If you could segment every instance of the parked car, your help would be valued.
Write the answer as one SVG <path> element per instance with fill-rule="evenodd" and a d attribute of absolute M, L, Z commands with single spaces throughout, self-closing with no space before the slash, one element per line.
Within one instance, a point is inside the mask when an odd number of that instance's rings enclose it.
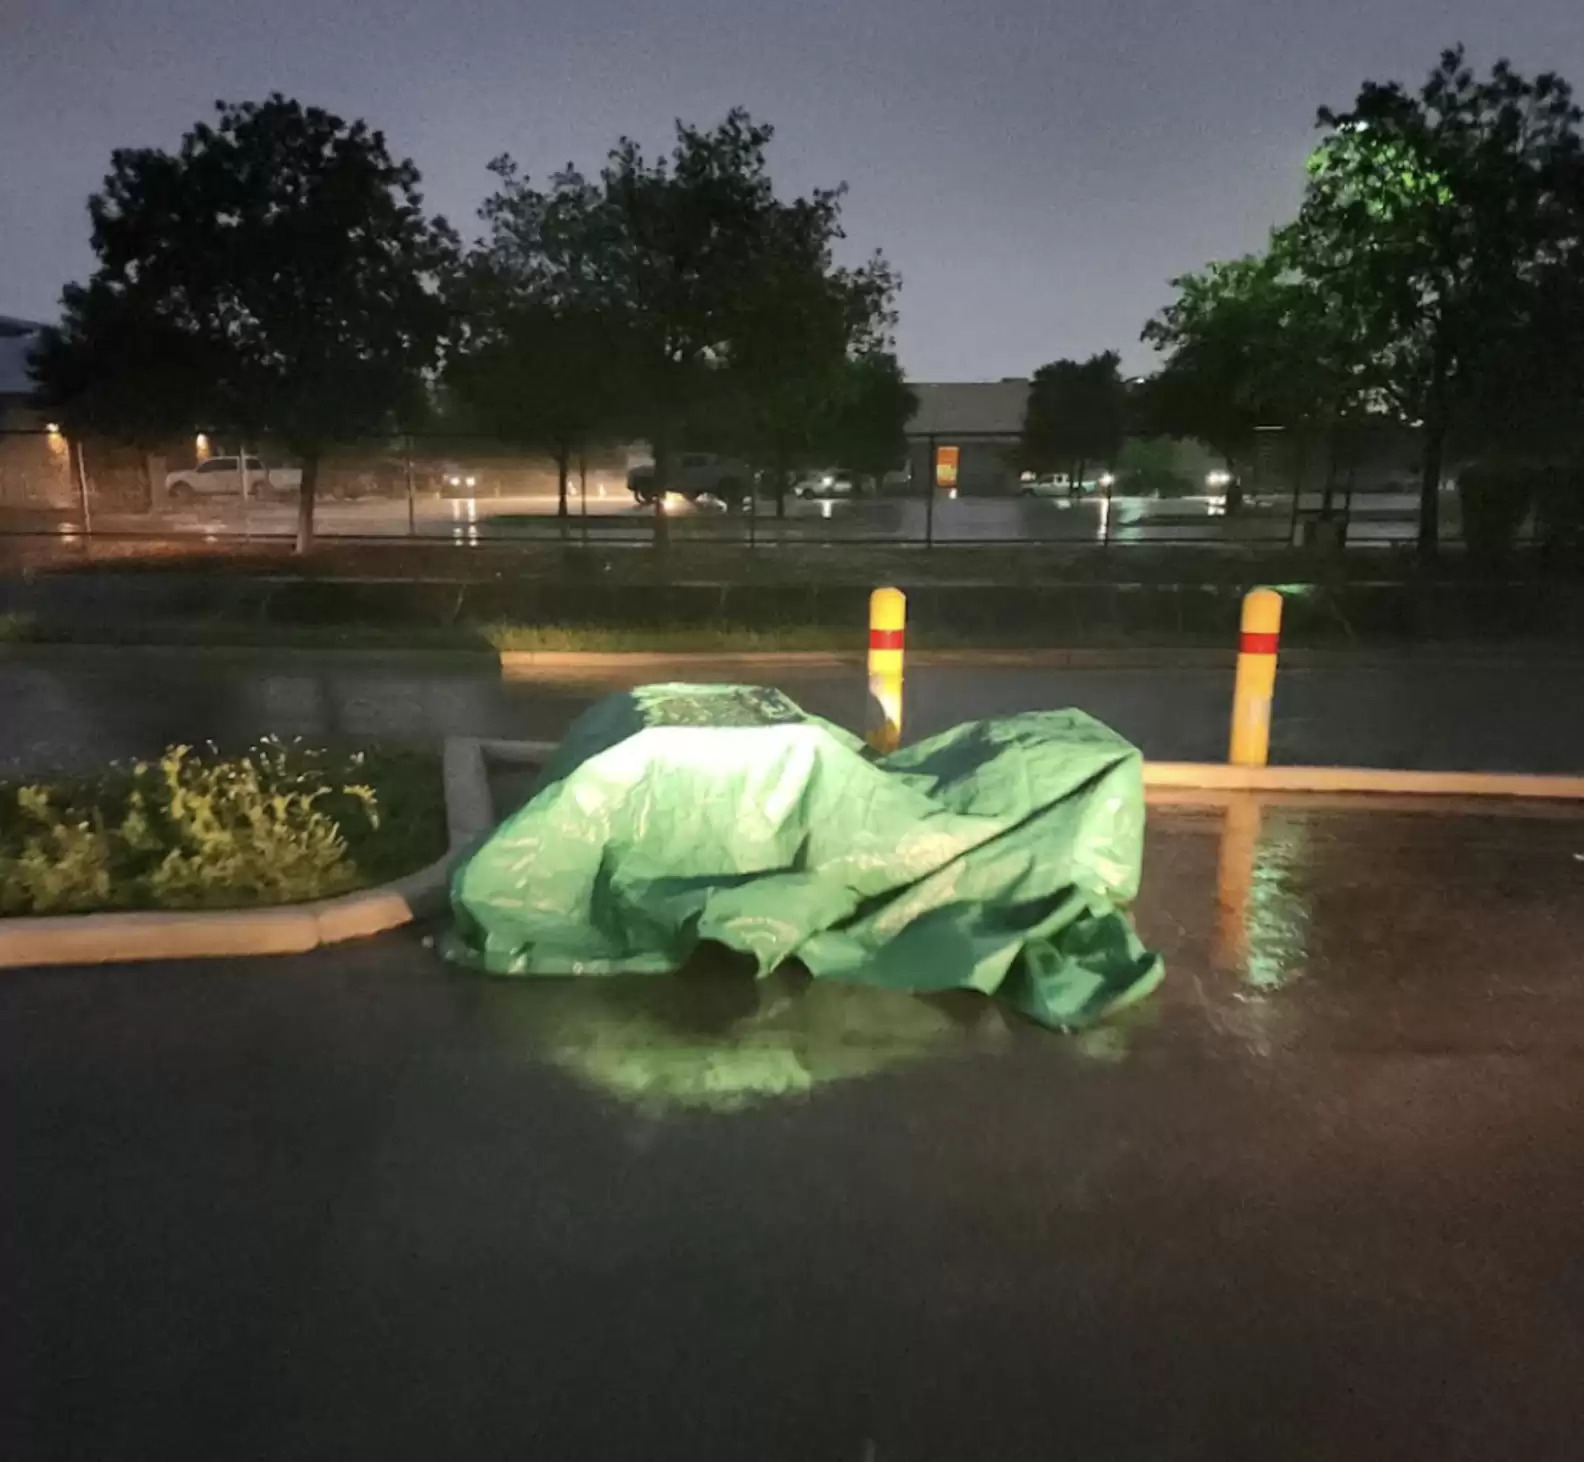
<path fill-rule="evenodd" d="M 1018 491 L 1020 496 L 1045 497 L 1067 497 L 1072 495 L 1070 474 L 1064 473 L 1038 474 L 1026 471 L 1021 474 Z M 1110 473 L 1102 473 L 1093 478 L 1086 477 L 1081 484 L 1082 492 L 1088 493 L 1111 486 L 1114 479 Z"/>
<path fill-rule="evenodd" d="M 754 477 L 752 469 L 742 461 L 708 453 L 685 453 L 680 455 L 673 466 L 668 491 L 679 495 L 690 502 L 697 502 L 702 498 L 714 499 L 734 509 L 746 504 L 753 489 Z M 641 505 L 652 505 L 656 496 L 656 470 L 652 463 L 629 470 L 628 487 Z"/>
<path fill-rule="evenodd" d="M 808 499 L 844 498 L 856 495 L 858 490 L 855 474 L 844 468 L 827 467 L 812 469 L 793 483 L 792 491 L 796 497 Z"/>
<path fill-rule="evenodd" d="M 212 456 L 193 468 L 168 473 L 165 479 L 166 494 L 172 501 L 205 496 L 243 493 L 244 461 L 236 456 Z M 296 468 L 267 467 L 259 457 L 245 457 L 246 489 L 251 496 L 265 491 L 294 492 L 301 488 L 301 470 Z"/>

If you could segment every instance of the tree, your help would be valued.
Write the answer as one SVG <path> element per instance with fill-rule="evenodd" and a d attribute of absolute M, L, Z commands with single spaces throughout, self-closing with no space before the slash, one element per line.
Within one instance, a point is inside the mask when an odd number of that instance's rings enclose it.
<path fill-rule="evenodd" d="M 576 454 L 620 432 L 621 405 L 614 381 L 620 349 L 603 317 L 528 300 L 473 314 L 469 320 L 470 338 L 447 365 L 446 381 L 477 423 L 500 440 L 550 453 L 557 465 L 558 513 L 564 524 L 569 512 L 569 465 Z"/>
<path fill-rule="evenodd" d="M 1578 191 L 1580 113 L 1565 82 L 1549 72 L 1528 81 L 1499 60 L 1486 80 L 1476 80 L 1460 48 L 1447 51 L 1416 95 L 1396 83 L 1365 83 L 1349 112 L 1320 111 L 1318 123 L 1330 133 L 1309 160 L 1305 197 L 1290 238 L 1293 260 L 1321 294 L 1353 311 L 1371 345 L 1379 389 L 1404 419 L 1423 424 L 1419 549 L 1427 560 L 1437 551 L 1439 494 L 1449 431 L 1500 354 L 1491 347 L 1528 314 L 1539 282 L 1570 259 L 1576 269 L 1583 220 Z"/>
<path fill-rule="evenodd" d="M 1120 357 L 1114 352 L 1104 352 L 1085 361 L 1057 360 L 1041 367 L 1034 374 L 1025 414 L 1021 450 L 1024 467 L 1037 472 L 1068 471 L 1072 493 L 1080 491 L 1086 464 L 1113 462 L 1121 449 L 1125 433 L 1126 389 L 1118 373 Z"/>
<path fill-rule="evenodd" d="M 456 303 L 459 326 L 443 377 L 472 423 L 502 440 L 550 453 L 557 465 L 558 513 L 564 530 L 569 511 L 569 472 L 573 455 L 622 434 L 630 406 L 624 388 L 630 343 L 622 337 L 620 315 L 547 290 L 516 253 L 513 223 L 497 213 L 490 234 L 472 252 L 458 276 Z M 505 161 L 498 165 L 513 179 L 516 170 Z"/>
<path fill-rule="evenodd" d="M 1549 269 L 1538 279 L 1525 309 L 1490 337 L 1448 433 L 1449 448 L 1460 461 L 1457 482 L 1462 508 L 1464 542 L 1472 552 L 1499 556 L 1532 510 L 1541 549 L 1551 555 L 1575 555 L 1584 549 L 1584 267 Z"/>
<path fill-rule="evenodd" d="M 568 167 L 543 192 L 532 187 L 508 157 L 491 164 L 502 185 L 484 206 L 491 252 L 524 292 L 558 310 L 572 309 L 602 319 L 622 349 L 626 418 L 652 444 L 662 490 L 675 452 L 692 423 L 723 420 L 728 404 L 754 401 L 739 432 L 774 455 L 795 455 L 821 402 L 829 398 L 845 356 L 885 333 L 894 279 L 879 257 L 857 270 L 836 269 L 830 249 L 840 236 L 840 187 L 783 202 L 776 196 L 765 156 L 773 131 L 738 108 L 710 131 L 679 123 L 671 155 L 650 160 L 631 138 L 619 141 L 596 182 Z M 656 536 L 664 530 L 659 505 L 656 497 Z"/>
<path fill-rule="evenodd" d="M 833 415 L 821 437 L 829 460 L 872 480 L 877 492 L 886 473 L 900 467 L 907 456 L 906 424 L 918 408 L 918 397 L 907 384 L 899 364 L 891 352 L 877 349 L 846 362 L 843 385 Z"/>
<path fill-rule="evenodd" d="M 1140 408 L 1146 432 L 1201 439 L 1225 459 L 1230 476 L 1226 509 L 1234 512 L 1241 506 L 1241 472 L 1249 464 L 1256 430 L 1262 426 L 1286 427 L 1305 439 L 1316 434 L 1331 438 L 1334 470 L 1336 432 L 1367 402 L 1370 382 L 1367 347 L 1347 310 L 1329 299 L 1295 265 L 1287 232 L 1278 230 L 1267 253 L 1219 263 L 1173 281 L 1178 298 L 1145 326 L 1142 338 L 1169 353 L 1162 370 L 1145 384 Z M 1327 473 L 1327 507 L 1333 478 Z"/>
<path fill-rule="evenodd" d="M 310 549 L 319 461 L 327 445 L 358 434 L 388 431 L 403 414 L 417 410 L 449 318 L 438 286 L 453 263 L 454 239 L 444 222 L 424 217 L 414 164 L 391 159 L 380 132 L 275 94 L 262 103 L 217 104 L 218 123 L 196 125 L 174 155 L 156 149 L 117 150 L 102 192 L 89 201 L 98 268 L 85 293 L 67 295 L 68 337 L 76 342 L 72 359 L 91 362 L 96 394 L 141 408 L 115 333 L 128 322 L 159 321 L 161 358 L 181 362 L 176 375 L 163 379 L 146 421 L 164 419 L 172 379 L 187 384 L 196 365 L 202 382 L 191 386 L 188 423 L 223 427 L 248 439 L 275 436 L 303 461 L 297 548 Z"/>
<path fill-rule="evenodd" d="M 201 398 L 211 378 L 199 344 L 160 315 L 141 311 L 138 294 L 118 291 L 98 279 L 87 286 L 68 284 L 63 294 L 63 324 L 44 331 L 29 363 L 40 404 L 74 436 L 95 435 L 136 447 L 142 454 L 151 507 L 163 486 L 154 458 L 161 448 L 194 428 L 193 403 Z"/>

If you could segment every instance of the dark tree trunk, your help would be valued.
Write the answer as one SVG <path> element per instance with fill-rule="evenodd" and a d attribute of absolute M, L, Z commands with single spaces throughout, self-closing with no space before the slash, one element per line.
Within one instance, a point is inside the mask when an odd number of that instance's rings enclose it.
<path fill-rule="evenodd" d="M 784 519 L 786 514 L 786 494 L 789 475 L 784 456 L 777 454 L 773 471 L 776 508 L 777 519 Z"/>
<path fill-rule="evenodd" d="M 314 517 L 317 483 L 320 461 L 318 451 L 303 454 L 300 480 L 296 551 L 298 555 L 307 555 L 314 547 Z"/>
<path fill-rule="evenodd" d="M 1421 562 L 1429 566 L 1437 560 L 1439 549 L 1439 496 L 1448 423 L 1446 403 L 1448 370 L 1444 350 L 1438 349 L 1434 360 L 1427 407 L 1424 416 L 1424 438 L 1420 488 L 1420 512 L 1417 541 L 1417 553 Z"/>
<path fill-rule="evenodd" d="M 148 494 L 149 511 L 153 513 L 161 511 L 166 506 L 166 497 L 164 484 L 166 469 L 166 459 L 162 454 L 151 452 L 143 452 L 144 473 Z"/>
<path fill-rule="evenodd" d="M 1329 522 L 1333 515 L 1335 490 L 1338 461 L 1338 425 L 1334 422 L 1329 426 L 1328 439 L 1329 446 L 1327 470 L 1323 490 L 1320 519 Z"/>
<path fill-rule="evenodd" d="M 654 495 L 652 505 L 653 545 L 657 550 L 665 548 L 668 544 L 669 530 L 665 512 L 665 502 L 670 480 L 672 451 L 668 432 L 657 432 L 653 445 L 655 473 L 654 478 Z"/>
<path fill-rule="evenodd" d="M 563 444 L 557 448 L 556 456 L 558 491 L 558 501 L 557 514 L 561 532 L 565 536 L 569 514 L 569 475 L 570 449 Z"/>
<path fill-rule="evenodd" d="M 1420 488 L 1420 506 L 1417 545 L 1418 557 L 1426 564 L 1435 563 L 1439 547 L 1439 496 L 1444 457 L 1446 428 L 1443 422 L 1426 419 Z"/>

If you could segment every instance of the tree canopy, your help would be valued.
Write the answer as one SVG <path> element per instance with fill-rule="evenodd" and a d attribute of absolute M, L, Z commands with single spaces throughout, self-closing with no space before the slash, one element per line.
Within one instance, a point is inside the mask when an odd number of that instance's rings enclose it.
<path fill-rule="evenodd" d="M 1143 338 L 1168 353 L 1163 369 L 1144 386 L 1141 414 L 1146 432 L 1200 439 L 1224 458 L 1232 475 L 1227 507 L 1234 512 L 1241 503 L 1241 473 L 1250 463 L 1256 429 L 1278 425 L 1301 432 L 1333 432 L 1369 393 L 1368 357 L 1346 311 L 1333 306 L 1293 263 L 1287 235 L 1278 231 L 1267 254 L 1218 263 L 1173 281 L 1179 297 L 1146 325 Z"/>
<path fill-rule="evenodd" d="M 34 368 L 46 393 L 71 397 L 130 437 L 184 423 L 223 428 L 252 439 L 278 438 L 303 460 L 298 549 L 310 546 L 318 459 L 328 443 L 383 430 L 418 409 L 449 320 L 440 282 L 454 263 L 454 239 L 444 222 L 424 216 L 414 164 L 392 159 L 379 132 L 276 94 L 261 103 L 217 104 L 218 121 L 196 125 L 174 154 L 155 149 L 120 149 L 90 210 L 98 268 L 87 286 L 67 289 L 63 328 L 44 343 Z"/>
<path fill-rule="evenodd" d="M 1119 374 L 1120 357 L 1114 352 L 1106 352 L 1082 361 L 1063 359 L 1041 366 L 1033 376 L 1023 425 L 1021 455 L 1025 468 L 1039 472 L 1067 471 L 1074 491 L 1080 490 L 1085 465 L 1113 462 L 1122 447 L 1125 430 L 1126 390 Z"/>
<path fill-rule="evenodd" d="M 555 316 L 599 321 L 611 353 L 607 377 L 588 384 L 602 402 L 592 416 L 618 418 L 653 445 L 662 482 L 674 453 L 690 431 L 728 432 L 734 446 L 770 463 L 790 467 L 806 456 L 845 388 L 848 361 L 886 349 L 893 317 L 896 277 L 879 255 L 854 269 L 835 264 L 832 249 L 840 237 L 840 186 L 784 201 L 775 192 L 766 157 L 773 130 L 738 109 L 710 130 L 679 123 L 670 155 L 651 158 L 632 139 L 621 139 L 594 181 L 570 166 L 536 189 L 508 156 L 491 164 L 500 185 L 481 211 L 487 230 L 475 259 L 503 288 L 501 297 Z"/>
<path fill-rule="evenodd" d="M 1144 337 L 1168 355 L 1147 393 L 1152 421 L 1161 431 L 1199 436 L 1235 464 L 1246 454 L 1256 425 L 1336 432 L 1367 416 L 1387 416 L 1420 429 L 1423 441 L 1419 543 L 1426 558 L 1435 553 L 1439 535 L 1439 496 L 1449 441 L 1461 427 L 1460 450 L 1475 452 L 1519 426 L 1529 433 L 1577 415 L 1584 393 L 1570 364 L 1584 354 L 1584 311 L 1570 307 L 1584 277 L 1584 191 L 1577 109 L 1567 84 L 1552 73 L 1526 79 L 1503 60 L 1478 79 L 1459 48 L 1446 51 L 1417 93 L 1397 83 L 1366 82 L 1348 111 L 1321 110 L 1317 123 L 1327 134 L 1307 162 L 1305 194 L 1296 220 L 1274 232 L 1266 254 L 1208 266 L 1173 282 L 1178 299 L 1145 326 Z"/>
<path fill-rule="evenodd" d="M 1324 302 L 1350 319 L 1369 352 L 1371 382 L 1382 402 L 1424 430 L 1419 548 L 1430 557 L 1438 541 L 1438 506 L 1448 434 L 1461 413 L 1489 389 L 1503 342 L 1519 332 L 1534 346 L 1562 320 L 1547 318 L 1538 303 L 1561 275 L 1577 276 L 1584 239 L 1584 193 L 1580 186 L 1579 110 L 1566 83 L 1549 72 L 1527 80 L 1503 60 L 1478 79 L 1459 48 L 1446 51 L 1416 94 L 1394 83 L 1367 82 L 1347 112 L 1321 111 L 1319 121 L 1329 134 L 1309 160 L 1306 190 L 1297 220 L 1286 234 L 1287 255 Z"/>
<path fill-rule="evenodd" d="M 872 350 L 847 361 L 843 382 L 828 425 L 824 430 L 822 443 L 829 461 L 871 478 L 878 488 L 885 474 L 899 467 L 907 458 L 906 425 L 918 407 L 918 397 L 906 382 L 897 358 L 888 351 Z"/>

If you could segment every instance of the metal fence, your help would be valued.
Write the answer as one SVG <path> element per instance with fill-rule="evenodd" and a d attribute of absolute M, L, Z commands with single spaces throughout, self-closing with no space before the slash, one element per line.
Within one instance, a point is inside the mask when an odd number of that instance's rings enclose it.
<path fill-rule="evenodd" d="M 929 479 L 916 466 L 910 477 L 881 491 L 776 498 L 763 488 L 739 504 L 674 496 L 664 503 L 664 532 L 672 539 L 769 548 L 810 544 L 1065 546 L 1104 549 L 1150 544 L 1225 548 L 1286 547 L 1303 541 L 1322 508 L 1318 492 L 1253 491 L 1235 513 L 1213 492 L 1180 497 L 1135 497 L 1111 485 L 1070 496 L 960 491 Z M 370 542 L 398 540 L 470 546 L 569 539 L 610 546 L 651 544 L 657 533 L 654 510 L 637 502 L 627 485 L 627 470 L 645 456 L 627 448 L 590 452 L 571 463 L 566 517 L 561 516 L 555 462 L 481 438 L 416 434 L 340 446 L 321 461 L 315 530 L 323 538 Z M 47 429 L 0 431 L 0 535 L 103 540 L 285 541 L 295 535 L 299 466 L 272 448 L 196 437 L 157 454 L 74 440 Z M 1413 543 L 1419 515 L 1414 493 L 1354 493 L 1337 501 L 1348 546 L 1387 547 Z M 1454 493 L 1442 503 L 1442 538 L 1457 543 L 1462 531 Z"/>

